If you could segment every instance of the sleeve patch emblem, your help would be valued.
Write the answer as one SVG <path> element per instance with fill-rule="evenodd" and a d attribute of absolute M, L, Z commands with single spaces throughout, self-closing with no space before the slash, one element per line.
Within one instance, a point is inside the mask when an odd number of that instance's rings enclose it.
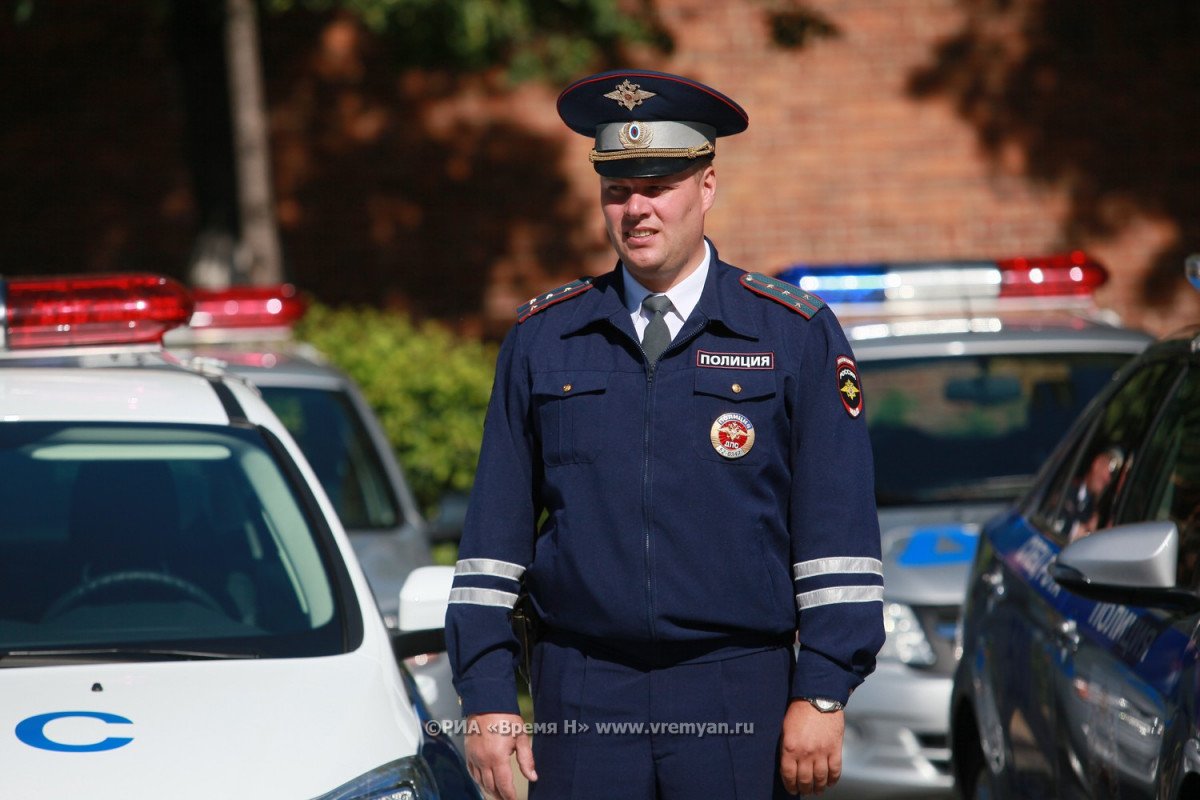
<path fill-rule="evenodd" d="M 847 356 L 838 356 L 836 363 L 836 378 L 840 400 L 847 413 L 853 418 L 859 417 L 863 410 L 863 395 L 860 380 L 854 360 Z"/>

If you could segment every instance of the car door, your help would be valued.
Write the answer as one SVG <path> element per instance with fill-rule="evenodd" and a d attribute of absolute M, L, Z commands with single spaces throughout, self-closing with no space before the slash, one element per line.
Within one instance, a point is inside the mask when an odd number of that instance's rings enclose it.
<path fill-rule="evenodd" d="M 1069 594 L 1069 613 L 1076 625 L 1076 645 L 1069 653 L 1066 669 L 1073 681 L 1060 700 L 1073 746 L 1072 776 L 1081 796 L 1139 798 L 1166 797 L 1173 778 L 1171 771 L 1191 729 L 1190 708 L 1180 708 L 1180 698 L 1196 675 L 1195 612 L 1161 607 L 1141 607 L 1131 604 L 1094 602 Z M 1191 589 L 1197 585 L 1197 558 L 1200 554 L 1200 370 L 1187 369 L 1167 392 L 1155 397 L 1159 410 L 1139 455 L 1131 453 L 1108 514 L 1097 519 L 1100 528 L 1149 521 L 1174 521 L 1181 536 L 1177 585 Z"/>
<path fill-rule="evenodd" d="M 1127 648 L 1142 649 L 1134 640 L 1146 634 L 1146 626 L 1127 610 L 1090 601 L 1061 589 L 1047 577 L 1039 601 L 1052 608 L 1055 630 L 1046 632 L 1054 641 L 1052 659 L 1055 723 L 1053 736 L 1045 743 L 1055 760 L 1055 797 L 1109 797 L 1119 782 L 1116 769 L 1119 731 L 1134 726 L 1139 719 L 1154 717 L 1140 685 L 1124 683 L 1119 672 L 1097 663 L 1104 660 L 1102 649 L 1122 640 Z M 1165 399 L 1173 395 L 1179 380 L 1181 365 L 1172 359 L 1159 359 L 1140 364 L 1103 403 L 1094 408 L 1078 437 L 1067 450 L 1032 521 L 1055 556 L 1064 545 L 1112 525 L 1116 511 L 1135 483 L 1133 479 L 1153 463 L 1148 444 Z"/>
<path fill-rule="evenodd" d="M 1061 621 L 1052 597 L 1044 596 L 1056 589 L 1044 571 L 1056 551 L 1020 514 L 1010 512 L 989 522 L 981 539 L 971 605 L 975 613 L 974 647 L 971 659 L 963 661 L 969 666 L 976 689 L 976 702 L 983 748 L 996 782 L 996 797 L 1054 797 L 1056 781 L 1054 747 L 1056 715 L 1054 682 L 1057 634 Z"/>
<path fill-rule="evenodd" d="M 1004 731 L 1008 765 L 1003 778 L 1013 796 L 1070 798 L 1082 796 L 1078 765 L 1086 759 L 1087 737 L 1075 742 L 1060 719 L 1065 716 L 1064 700 L 1075 690 L 1073 652 L 1079 639 L 1077 616 L 1080 601 L 1055 584 L 1047 569 L 1066 542 L 1092 525 L 1097 514 L 1111 514 L 1114 487 L 1139 452 L 1161 399 L 1171 386 L 1177 371 L 1170 363 L 1155 363 L 1124 376 L 1103 402 L 1094 405 L 1039 478 L 1040 483 L 1019 512 L 1000 517 L 989 525 L 987 546 L 995 549 L 995 555 L 980 578 L 993 594 L 985 640 L 997 718 Z"/>

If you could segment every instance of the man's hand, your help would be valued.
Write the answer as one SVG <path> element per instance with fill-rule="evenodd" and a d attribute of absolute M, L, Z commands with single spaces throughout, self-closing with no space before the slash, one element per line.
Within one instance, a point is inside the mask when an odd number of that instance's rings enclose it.
<path fill-rule="evenodd" d="M 792 700 L 786 713 L 783 726 L 780 768 L 784 786 L 790 793 L 804 795 L 819 794 L 836 784 L 841 775 L 844 716 L 842 711 L 821 712 L 805 700 Z"/>
<path fill-rule="evenodd" d="M 537 781 L 530 738 L 525 729 L 525 723 L 519 715 L 500 713 L 469 715 L 465 739 L 466 761 L 470 774 L 488 797 L 503 800 L 518 800 L 511 767 L 511 759 L 514 752 L 521 772 L 528 781 Z"/>

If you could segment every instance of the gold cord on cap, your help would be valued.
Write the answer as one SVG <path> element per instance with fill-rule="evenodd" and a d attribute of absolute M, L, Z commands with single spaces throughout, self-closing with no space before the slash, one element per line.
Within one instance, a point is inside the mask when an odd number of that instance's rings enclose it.
<path fill-rule="evenodd" d="M 592 149 L 588 155 L 591 162 L 620 160 L 636 158 L 684 158 L 693 159 L 715 153 L 715 145 L 711 142 L 706 142 L 700 145 L 683 148 L 667 148 L 608 151 L 603 152 Z"/>

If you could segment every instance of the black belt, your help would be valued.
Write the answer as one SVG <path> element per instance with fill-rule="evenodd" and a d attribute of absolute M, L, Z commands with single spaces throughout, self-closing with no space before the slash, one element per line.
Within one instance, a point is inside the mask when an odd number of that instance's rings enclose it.
<path fill-rule="evenodd" d="M 540 631 L 539 640 L 575 649 L 589 656 L 611 661 L 635 668 L 657 668 L 728 659 L 772 649 L 793 646 L 796 634 L 741 633 L 701 639 L 672 641 L 629 639 L 618 640 L 593 637 L 560 629 L 545 627 Z"/>

